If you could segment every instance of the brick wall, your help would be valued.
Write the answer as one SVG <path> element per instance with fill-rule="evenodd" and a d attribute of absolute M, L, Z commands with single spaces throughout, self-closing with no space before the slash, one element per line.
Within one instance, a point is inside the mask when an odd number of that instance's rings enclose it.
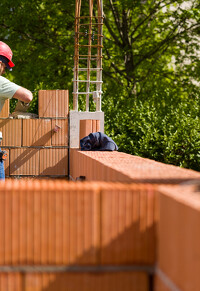
<path fill-rule="evenodd" d="M 200 173 L 195 171 L 181 168 L 171 165 L 160 163 L 152 160 L 139 157 L 116 151 L 111 152 L 95 151 L 81 151 L 78 149 L 70 149 L 70 176 L 72 180 L 77 180 L 75 179 L 83 175 L 87 181 L 107 181 L 130 182 L 158 184 L 175 184 L 190 180 L 200 179 Z"/>
<path fill-rule="evenodd" d="M 149 291 L 150 285 L 149 277 L 156 259 L 156 225 L 157 221 L 156 204 L 156 188 L 151 185 L 129 185 L 117 183 L 94 183 L 71 182 L 56 180 L 8 180 L 0 185 L 0 290 L 13 290 L 11 286 L 18 286 L 18 290 L 81 290 L 90 290 Z"/>
<path fill-rule="evenodd" d="M 199 274 L 200 266 L 200 229 L 199 225 L 200 221 L 200 195 L 199 197 L 200 190 L 198 185 L 198 181 L 197 185 L 193 182 L 190 183 L 186 183 L 179 186 L 169 187 L 159 187 L 160 215 L 158 233 L 158 264 L 156 274 L 158 278 L 155 285 L 155 291 L 165 290 L 174 291 L 178 290 L 183 291 L 196 291 L 200 290 L 200 278 Z M 162 290 L 160 286 L 163 286 Z"/>
<path fill-rule="evenodd" d="M 70 176 L 73 181 L 85 176 L 86 182 L 72 182 L 53 180 L 19 180 L 7 179 L 5 183 L 0 183 L 0 290 L 75 290 L 80 290 L 159 291 L 200 291 L 199 266 L 199 255 L 200 235 L 199 226 L 200 212 L 199 187 L 200 173 L 193 171 L 118 152 L 87 152 L 76 149 L 70 149 Z M 12 119 L 6 116 L 7 109 L 4 110 L 0 119 L 0 126 L 4 137 L 2 147 L 11 153 L 5 163 L 7 176 L 57 176 L 66 177 L 68 173 L 68 117 L 63 105 L 60 109 L 55 104 L 60 96 L 58 91 L 41 91 L 40 115 L 38 119 Z M 99 120 L 81 120 L 79 138 L 98 128 Z M 65 104 L 68 93 L 61 92 L 61 103 Z M 57 118 L 58 110 L 61 116 Z"/>
<path fill-rule="evenodd" d="M 47 176 L 64 177 L 68 176 L 68 128 L 69 100 L 68 90 L 40 90 L 38 98 L 39 106 L 38 110 L 39 114 L 38 118 L 26 119 L 18 119 L 9 117 L 9 99 L 5 104 L 0 116 L 0 131 L 2 131 L 3 139 L 1 146 L 2 149 L 7 151 L 9 156 L 8 160 L 5 163 L 5 171 L 6 177 L 12 176 Z"/>

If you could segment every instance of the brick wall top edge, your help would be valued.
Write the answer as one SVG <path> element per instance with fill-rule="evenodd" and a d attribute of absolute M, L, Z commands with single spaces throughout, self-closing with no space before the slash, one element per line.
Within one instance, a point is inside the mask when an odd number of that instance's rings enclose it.
<path fill-rule="evenodd" d="M 58 180 L 50 179 L 46 180 L 36 179 L 25 179 L 15 180 L 9 179 L 4 182 L 0 182 L 0 192 L 5 190 L 10 191 L 18 191 L 16 190 L 27 191 L 32 190 L 53 191 L 84 190 L 82 191 L 88 190 L 86 191 L 101 190 L 99 189 L 106 190 L 128 190 L 126 189 L 133 190 L 155 190 L 156 187 L 150 184 L 125 183 L 115 182 L 78 182 Z"/>
<path fill-rule="evenodd" d="M 78 149 L 75 149 L 71 151 L 77 151 L 77 155 L 78 154 L 86 156 L 120 172 L 127 175 L 134 181 L 140 180 L 141 182 L 144 181 L 151 183 L 154 179 L 158 183 L 163 183 L 167 180 L 167 183 L 180 183 L 181 181 L 193 179 L 200 179 L 200 173 L 193 170 L 181 168 L 177 166 L 166 164 L 145 158 L 124 153 L 115 151 L 111 152 L 101 151 L 82 151 Z"/>
<path fill-rule="evenodd" d="M 173 186 L 159 186 L 158 189 L 159 193 L 162 195 L 172 198 L 172 199 L 180 202 L 185 204 L 198 210 L 200 210 L 200 189 L 198 185 L 192 183 L 192 181 L 190 182 L 193 184 L 184 184 Z"/>

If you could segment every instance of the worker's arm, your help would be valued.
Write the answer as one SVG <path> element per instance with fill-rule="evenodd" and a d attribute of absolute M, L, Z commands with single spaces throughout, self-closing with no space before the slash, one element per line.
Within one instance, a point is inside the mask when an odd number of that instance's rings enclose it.
<path fill-rule="evenodd" d="M 26 103 L 30 103 L 28 102 L 32 101 L 33 97 L 32 93 L 29 90 L 22 87 L 19 87 L 13 96 L 13 98 L 15 98 Z"/>

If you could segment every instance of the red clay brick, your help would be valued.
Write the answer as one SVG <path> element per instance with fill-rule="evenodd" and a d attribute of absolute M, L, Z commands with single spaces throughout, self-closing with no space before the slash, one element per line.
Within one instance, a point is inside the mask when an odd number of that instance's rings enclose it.
<path fill-rule="evenodd" d="M 51 127 L 51 120 L 49 119 L 23 119 L 23 139 L 22 146 L 50 146 L 51 144 L 51 138 L 52 134 Z"/>
<path fill-rule="evenodd" d="M 8 118 L 9 116 L 9 99 L 6 99 L 3 107 L 0 113 L 0 118 Z"/>
<path fill-rule="evenodd" d="M 200 173 L 195 171 L 181 168 L 174 166 L 161 163 L 152 160 L 130 155 L 120 152 L 115 151 L 111 152 L 91 151 L 82 151 L 75 149 L 70 149 L 71 154 L 73 151 L 73 159 L 71 159 L 70 174 L 73 178 L 79 173 L 81 175 L 86 176 L 87 181 L 91 179 L 88 175 L 88 163 L 91 168 L 91 160 L 92 162 L 93 171 L 92 180 L 99 180 L 99 177 L 96 172 L 97 163 L 101 163 L 102 167 L 101 172 L 102 172 L 101 179 L 104 181 L 112 181 L 125 182 L 127 183 L 132 182 L 143 183 L 166 184 L 175 184 L 189 180 L 194 179 L 200 178 Z M 79 165 L 77 170 L 76 165 L 72 162 L 77 159 L 79 160 Z"/>
<path fill-rule="evenodd" d="M 93 132 L 92 129 L 92 120 L 80 120 L 80 129 L 79 140 L 83 138 Z"/>
<path fill-rule="evenodd" d="M 167 275 L 174 284 L 184 291 L 192 290 L 196 291 L 200 289 L 200 278 L 197 270 L 200 268 L 200 264 L 198 259 L 200 255 L 199 245 L 200 241 L 200 231 L 199 227 L 200 219 L 200 205 L 199 192 L 194 192 L 191 186 L 184 186 L 164 187 L 164 186 L 160 188 L 160 208 L 159 229 L 158 238 L 159 242 L 158 249 L 158 254 L 159 266 L 163 272 Z"/>
<path fill-rule="evenodd" d="M 84 137 L 89 135 L 91 133 L 100 131 L 100 120 L 80 120 L 80 130 L 79 139 L 85 138 Z"/>
<path fill-rule="evenodd" d="M 63 117 L 67 118 L 69 111 L 69 95 L 68 90 L 40 90 L 39 92 L 38 101 L 38 105 L 39 117 Z"/>
<path fill-rule="evenodd" d="M 101 264 L 135 264 L 140 263 L 153 264 L 155 261 L 155 248 L 156 244 L 155 237 L 155 227 L 156 221 L 152 221 L 148 226 L 146 224 L 148 212 L 153 212 L 153 208 L 148 210 L 146 202 L 149 191 L 153 191 L 150 185 L 146 187 L 142 186 L 127 187 L 126 190 L 122 187 L 118 189 L 111 183 L 107 185 L 107 189 L 102 190 L 102 228 L 101 233 L 102 237 L 101 260 Z M 134 203 L 128 203 L 131 199 Z M 149 239 L 151 242 L 151 248 L 149 245 Z M 147 253 L 147 245 L 149 249 Z M 132 212 L 132 218 L 130 215 Z M 153 239 L 155 243 L 152 243 Z"/>
<path fill-rule="evenodd" d="M 31 176 L 38 175 L 39 173 L 39 150 L 30 148 L 18 148 L 16 149 L 10 149 L 10 174 L 11 176 L 16 175 L 26 175 Z"/>
<path fill-rule="evenodd" d="M 0 119 L 0 130 L 2 133 L 3 139 L 1 145 L 4 146 L 21 146 L 22 134 L 22 120 L 18 119 Z"/>
<path fill-rule="evenodd" d="M 149 232 L 147 236 L 140 227 L 141 222 L 147 215 L 144 210 L 144 205 L 140 206 L 141 192 L 145 195 L 149 195 L 149 191 L 154 191 L 151 185 L 127 185 L 116 183 L 95 183 L 71 182 L 55 180 L 8 180 L 0 185 L 0 224 L 1 228 L 0 237 L 0 263 L 6 265 L 77 265 L 138 264 L 155 264 L 155 257 L 144 250 L 151 240 L 151 248 L 149 252 L 155 253 L 155 245 L 153 245 L 151 236 L 155 237 L 155 220 L 145 226 L 144 232 Z M 147 213 L 155 210 L 153 209 L 146 209 Z"/>
<path fill-rule="evenodd" d="M 68 149 L 64 148 L 49 148 L 51 149 L 45 148 L 47 149 L 40 149 L 40 175 L 43 176 L 67 176 L 68 174 Z"/>
<path fill-rule="evenodd" d="M 52 146 L 68 146 L 68 120 L 66 119 L 52 119 Z"/>
<path fill-rule="evenodd" d="M 29 176 L 39 175 L 39 151 L 38 149 L 30 148 L 17 148 L 15 149 L 10 149 L 10 175 L 31 175 Z"/>
<path fill-rule="evenodd" d="M 56 273 L 50 272 L 35 272 L 33 273 L 0 273 L 0 291 L 15 291 L 28 290 L 40 291 L 44 290 L 69 291 L 79 291 L 80 289 L 84 291 L 94 291 L 92 290 L 101 291 L 106 291 L 110 290 L 121 291 L 149 291 L 148 282 L 148 278 L 147 274 L 140 272 L 114 272 L 92 273 L 81 272 L 77 273 L 73 272 L 61 272 L 63 273 L 55 272 Z"/>
<path fill-rule="evenodd" d="M 99 132 L 100 130 L 100 120 L 93 120 L 92 123 L 92 132 Z"/>

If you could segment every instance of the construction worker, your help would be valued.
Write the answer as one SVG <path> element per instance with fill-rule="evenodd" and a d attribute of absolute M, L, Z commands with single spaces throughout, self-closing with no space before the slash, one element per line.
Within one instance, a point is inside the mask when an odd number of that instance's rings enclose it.
<path fill-rule="evenodd" d="M 0 111 L 1 111 L 6 100 L 7 99 L 15 98 L 25 103 L 29 103 L 32 99 L 33 97 L 31 91 L 28 90 L 10 81 L 4 77 L 2 76 L 7 68 L 10 72 L 15 65 L 12 61 L 12 59 L 13 53 L 9 46 L 5 43 L 1 41 L 0 42 Z M 5 179 L 5 177 L 3 161 L 1 149 L 0 150 L 0 179 Z M 2 133 L 0 133 L 0 142 L 2 139 Z"/>

